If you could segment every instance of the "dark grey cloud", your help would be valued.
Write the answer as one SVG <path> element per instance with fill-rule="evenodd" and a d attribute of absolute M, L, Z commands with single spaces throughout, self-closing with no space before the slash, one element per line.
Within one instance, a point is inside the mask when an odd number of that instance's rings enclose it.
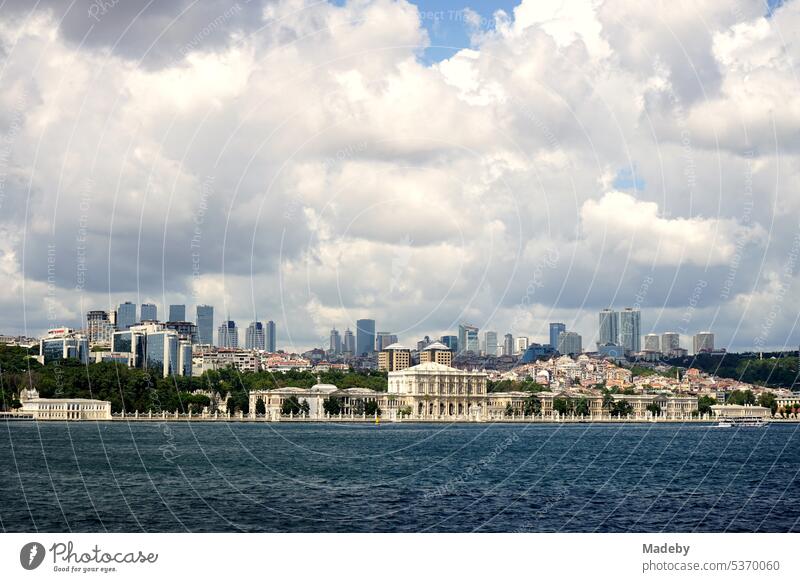
<path fill-rule="evenodd" d="M 236 34 L 247 35 L 263 26 L 262 13 L 267 0 L 77 0 L 70 2 L 59 0 L 42 0 L 36 3 L 23 0 L 11 0 L 2 4 L 5 18 L 27 19 L 34 11 L 50 11 L 59 24 L 59 31 L 63 38 L 86 51 L 107 50 L 118 56 L 137 62 L 148 69 L 159 68 L 182 61 L 186 54 L 195 51 L 211 51 L 228 45 Z"/>

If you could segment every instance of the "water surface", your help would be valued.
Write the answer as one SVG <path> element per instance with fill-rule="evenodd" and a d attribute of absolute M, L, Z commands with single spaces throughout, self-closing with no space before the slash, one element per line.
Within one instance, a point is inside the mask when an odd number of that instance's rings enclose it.
<path fill-rule="evenodd" d="M 317 532 L 521 531 L 532 532 L 572 531 L 633 532 L 672 531 L 800 531 L 800 433 L 796 424 L 772 425 L 767 428 L 720 429 L 704 425 L 385 424 L 193 423 L 38 423 L 17 421 L 0 423 L 0 525 L 4 531 L 148 532 L 175 531 Z"/>

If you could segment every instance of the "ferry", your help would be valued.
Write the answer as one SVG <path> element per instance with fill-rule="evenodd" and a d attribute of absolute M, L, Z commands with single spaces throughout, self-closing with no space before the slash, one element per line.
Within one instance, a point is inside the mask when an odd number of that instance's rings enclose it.
<path fill-rule="evenodd" d="M 716 426 L 719 427 L 729 428 L 734 427 L 765 427 L 769 422 L 760 416 L 742 416 L 740 417 L 726 417 L 720 418 Z"/>

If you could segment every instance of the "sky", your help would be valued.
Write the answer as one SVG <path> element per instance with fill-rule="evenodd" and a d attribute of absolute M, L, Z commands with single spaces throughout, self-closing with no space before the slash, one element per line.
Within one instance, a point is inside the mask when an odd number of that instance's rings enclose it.
<path fill-rule="evenodd" d="M 687 348 L 693 333 L 710 329 L 728 350 L 798 348 L 800 241 L 800 105 L 796 64 L 800 53 L 800 3 L 769 2 L 567 0 L 461 4 L 457 2 L 252 0 L 75 2 L 6 0 L 0 15 L 0 333 L 37 335 L 54 326 L 80 327 L 86 310 L 110 308 L 125 300 L 157 303 L 162 316 L 170 303 L 214 304 L 217 323 L 229 315 L 243 329 L 254 319 L 276 321 L 280 347 L 298 350 L 326 344 L 331 326 L 343 330 L 365 316 L 406 342 L 454 332 L 459 322 L 547 342 L 547 323 L 559 320 L 582 335 L 585 349 L 597 339 L 597 311 L 606 307 L 642 309 L 642 333 L 679 331 Z"/>

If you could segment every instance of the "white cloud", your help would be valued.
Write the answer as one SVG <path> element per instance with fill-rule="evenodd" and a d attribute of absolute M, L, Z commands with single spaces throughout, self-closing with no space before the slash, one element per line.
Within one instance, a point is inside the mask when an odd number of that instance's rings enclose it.
<path fill-rule="evenodd" d="M 98 306 L 130 298 L 170 303 L 174 297 L 213 303 L 243 321 L 257 314 L 282 323 L 297 348 L 317 344 L 326 326 L 344 327 L 360 316 L 373 315 L 382 330 L 403 331 L 404 341 L 453 329 L 460 317 L 523 335 L 542 334 L 549 316 L 567 320 L 588 339 L 594 332 L 594 309 L 615 301 L 629 302 L 645 275 L 660 278 L 647 299 L 666 326 L 680 311 L 698 277 L 724 277 L 732 263 L 740 264 L 729 301 L 755 293 L 766 283 L 756 273 L 780 268 L 797 208 L 798 145 L 796 92 L 797 2 L 788 3 L 767 20 L 751 2 L 722 7 L 715 1 L 651 5 L 622 1 L 522 2 L 512 17 L 498 12 L 495 29 L 475 31 L 473 46 L 430 66 L 418 57 L 429 42 L 415 5 L 398 0 L 352 1 L 342 6 L 286 0 L 264 7 L 264 29 L 249 35 L 237 12 L 211 42 L 176 60 L 163 46 L 156 60 L 136 61 L 133 40 L 124 51 L 76 46 L 48 11 L 32 19 L 0 22 L 3 50 L 0 130 L 6 138 L 0 230 L 6 233 L 0 266 L 19 285 L 0 307 L 3 314 L 19 313 L 24 279 L 29 326 L 42 330 L 46 243 L 59 247 L 58 281 L 64 317 L 76 318 L 81 308 L 69 293 L 75 277 L 75 236 L 83 220 L 89 223 L 89 282 L 84 299 Z M 645 186 L 635 197 L 613 185 L 620 171 L 634 167 Z M 193 39 L 195 24 L 185 23 L 176 39 Z M 558 261 L 542 268 L 542 255 L 558 248 Z M 520 315 L 532 279 L 542 283 Z M 200 253 L 199 274 L 191 253 Z"/>
<path fill-rule="evenodd" d="M 604 194 L 600 200 L 590 200 L 584 203 L 580 213 L 583 231 L 588 246 L 581 248 L 586 252 L 607 249 L 620 258 L 647 265 L 723 265 L 730 262 L 737 250 L 737 242 L 747 245 L 765 240 L 764 229 L 743 226 L 731 219 L 693 217 L 687 218 L 667 218 L 660 215 L 657 203 L 638 200 L 631 195 L 616 190 Z"/>

